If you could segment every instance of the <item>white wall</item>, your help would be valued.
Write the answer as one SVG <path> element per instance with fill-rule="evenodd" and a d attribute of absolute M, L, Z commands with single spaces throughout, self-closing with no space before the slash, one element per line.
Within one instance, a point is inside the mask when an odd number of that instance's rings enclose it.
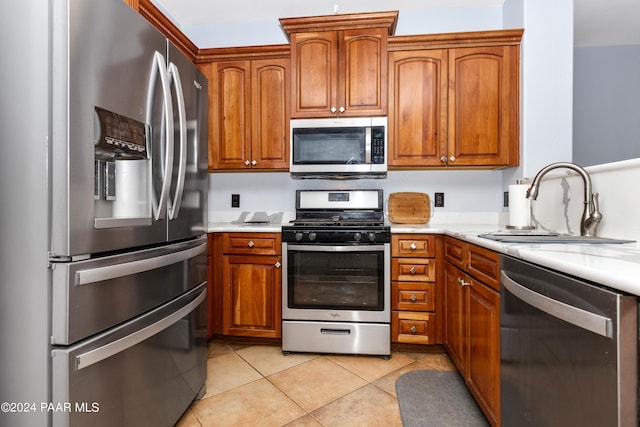
<path fill-rule="evenodd" d="M 383 188 L 386 194 L 397 191 L 422 191 L 431 195 L 435 192 L 445 192 L 445 207 L 436 209 L 435 215 L 453 212 L 504 212 L 502 194 L 510 183 L 523 176 L 531 176 L 548 162 L 571 160 L 572 94 L 573 0 L 506 0 L 502 7 L 433 10 L 421 12 L 412 11 L 405 14 L 400 10 L 396 34 L 401 35 L 501 29 L 506 28 L 525 28 L 521 54 L 521 166 L 503 171 L 405 171 L 391 172 L 386 180 L 338 181 L 320 181 L 292 180 L 287 173 L 210 173 L 209 211 L 230 211 L 230 193 L 241 194 L 241 205 L 239 211 L 292 211 L 294 206 L 294 190 L 298 188 Z M 242 27 L 182 27 L 183 31 L 201 46 L 257 45 L 287 43 L 277 23 L 254 23 L 251 31 Z"/>
<path fill-rule="evenodd" d="M 640 97 L 640 45 L 626 45 L 622 46 L 602 46 L 576 47 L 574 51 L 575 70 L 574 75 L 574 105 L 573 128 L 574 134 L 573 157 L 575 162 L 583 166 L 599 164 L 640 157 L 640 107 L 638 101 Z"/>

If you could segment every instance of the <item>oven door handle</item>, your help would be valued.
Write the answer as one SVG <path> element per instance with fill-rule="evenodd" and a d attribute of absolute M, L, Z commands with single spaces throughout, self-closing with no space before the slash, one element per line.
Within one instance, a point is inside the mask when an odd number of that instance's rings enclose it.
<path fill-rule="evenodd" d="M 336 245 L 324 245 L 320 246 L 312 245 L 293 245 L 287 244 L 287 250 L 289 251 L 293 250 L 297 251 L 318 252 L 361 252 L 366 251 L 370 252 L 383 251 L 385 250 L 385 245 L 371 245 L 367 244 L 350 246 Z"/>

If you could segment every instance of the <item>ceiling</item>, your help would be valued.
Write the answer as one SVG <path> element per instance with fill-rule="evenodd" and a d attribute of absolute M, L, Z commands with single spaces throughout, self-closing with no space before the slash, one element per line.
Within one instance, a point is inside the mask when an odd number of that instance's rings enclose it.
<path fill-rule="evenodd" d="M 312 16 L 334 14 L 337 8 L 338 13 L 351 13 L 392 10 L 399 10 L 405 13 L 415 10 L 496 6 L 502 5 L 505 0 L 395 0 L 391 2 L 387 0 L 236 0 L 227 1 L 204 0 L 153 0 L 179 27 L 220 23 L 267 21 L 285 17 Z M 640 44 L 640 0 L 574 0 L 574 45 L 581 46 Z"/>

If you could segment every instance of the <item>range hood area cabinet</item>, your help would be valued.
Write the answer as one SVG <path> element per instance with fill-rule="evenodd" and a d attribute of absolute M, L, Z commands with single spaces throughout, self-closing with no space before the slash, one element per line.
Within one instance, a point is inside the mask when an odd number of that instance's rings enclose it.
<path fill-rule="evenodd" d="M 523 29 L 395 37 L 389 39 L 389 167 L 399 169 L 440 167 L 495 168 L 519 165 L 519 79 L 520 45 Z"/>
<path fill-rule="evenodd" d="M 313 17 L 280 19 L 281 25 L 290 41 L 292 70 L 291 91 L 292 118 L 387 116 L 387 86 L 388 76 L 387 45 L 388 37 L 394 34 L 398 14 L 396 10 L 391 12 L 334 15 Z"/>
<path fill-rule="evenodd" d="M 289 45 L 259 47 L 212 49 L 202 50 L 199 60 L 201 69 L 209 80 L 209 170 L 289 170 L 289 133 L 290 105 L 289 101 L 290 73 Z"/>

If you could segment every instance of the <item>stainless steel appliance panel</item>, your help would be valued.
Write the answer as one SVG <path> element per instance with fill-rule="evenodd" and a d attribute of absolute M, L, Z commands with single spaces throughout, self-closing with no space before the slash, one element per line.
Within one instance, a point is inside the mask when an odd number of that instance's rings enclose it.
<path fill-rule="evenodd" d="M 305 244 L 301 245 L 283 243 L 283 252 L 282 307 L 282 318 L 288 320 L 308 320 L 352 322 L 390 322 L 390 305 L 391 285 L 388 270 L 390 263 L 390 247 L 388 243 L 376 245 L 364 244 L 350 246 Z M 376 260 L 368 269 L 369 273 L 362 269 L 353 267 L 358 265 L 359 260 L 371 261 Z M 357 297 L 361 301 L 353 301 Z"/>
<path fill-rule="evenodd" d="M 144 225 L 129 225 L 120 217 L 120 225 L 108 228 L 96 228 L 95 219 L 105 214 L 96 211 L 94 200 L 95 150 L 96 128 L 95 107 L 99 107 L 147 124 L 149 88 L 152 74 L 158 67 L 154 61 L 166 54 L 166 39 L 146 21 L 123 2 L 96 0 L 54 0 L 51 6 L 53 17 L 52 54 L 52 150 L 51 175 L 52 237 L 51 244 L 52 254 L 64 256 L 95 253 L 166 241 L 166 225 L 147 221 Z M 120 190 L 138 189 L 137 185 L 148 187 L 149 183 L 138 184 L 139 181 L 149 179 L 146 169 L 142 167 L 141 172 L 122 184 Z M 163 97 L 160 92 L 152 96 Z"/>
<path fill-rule="evenodd" d="M 174 149 L 171 185 L 169 194 L 167 218 L 169 218 L 168 240 L 173 241 L 206 233 L 208 204 L 207 199 L 208 187 L 208 82 L 206 78 L 191 61 L 187 58 L 172 44 L 168 41 L 168 67 L 172 82 L 172 94 L 174 98 Z M 179 76 L 180 91 L 176 91 L 176 82 Z M 184 120 L 179 116 L 184 112 Z M 182 92 L 183 101 L 179 100 Z M 181 108 L 180 103 L 185 104 Z"/>
<path fill-rule="evenodd" d="M 390 324 L 336 322 L 293 321 L 283 321 L 282 347 L 284 351 L 350 354 L 390 355 Z"/>
<path fill-rule="evenodd" d="M 294 178 L 317 177 L 331 178 L 350 177 L 361 177 L 382 178 L 386 177 L 387 167 L 387 117 L 362 117 L 358 118 L 292 119 L 290 125 L 290 172 Z"/>
<path fill-rule="evenodd" d="M 52 352 L 53 381 L 52 386 L 52 406 L 63 408 L 68 405 L 68 410 L 53 411 L 53 426 L 65 427 L 70 426 L 173 426 L 192 401 L 204 392 L 204 380 L 206 376 L 207 342 L 206 283 L 169 303 L 115 329 L 70 347 L 55 348 Z"/>
<path fill-rule="evenodd" d="M 207 280 L 207 237 L 203 238 L 167 246 L 83 261 L 57 264 L 53 270 L 53 303 L 52 336 L 53 344 L 71 344 L 121 323 L 163 304 L 196 287 Z"/>
<path fill-rule="evenodd" d="M 506 426 L 638 426 L 638 302 L 636 297 L 579 280 L 505 255 L 502 259 L 501 288 L 501 423 Z"/>

